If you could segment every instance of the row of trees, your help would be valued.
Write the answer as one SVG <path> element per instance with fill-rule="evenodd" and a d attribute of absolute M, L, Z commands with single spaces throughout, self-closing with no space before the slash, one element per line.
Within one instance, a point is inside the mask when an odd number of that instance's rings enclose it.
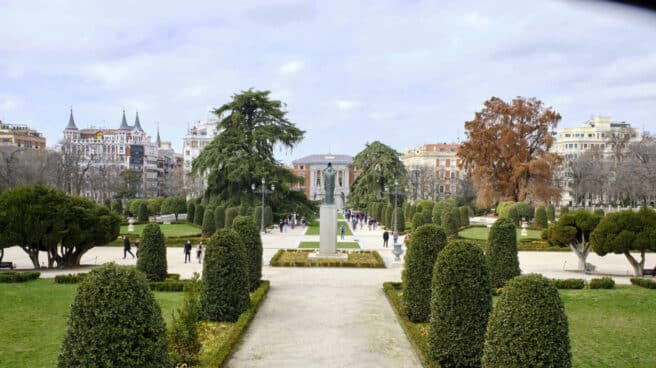
<path fill-rule="evenodd" d="M 40 268 L 39 252 L 47 252 L 48 267 L 68 267 L 79 266 L 81 257 L 92 247 L 109 243 L 118 237 L 120 226 L 120 217 L 104 206 L 100 206 L 86 198 L 68 195 L 59 189 L 42 185 L 17 186 L 0 193 L 0 248 L 18 246 L 27 253 L 35 268 Z"/>
<path fill-rule="evenodd" d="M 493 227 L 490 233 L 490 248 L 485 256 L 477 244 L 469 241 L 453 241 L 447 244 L 447 236 L 443 229 L 433 224 L 420 226 L 413 231 L 411 244 L 406 255 L 406 269 L 403 275 L 403 310 L 412 322 L 429 322 L 428 340 L 430 349 L 430 357 L 442 367 L 464 367 L 552 366 L 565 367 L 571 365 L 571 359 L 567 321 L 562 302 L 556 289 L 550 281 L 539 275 L 519 276 L 515 226 L 511 219 L 501 219 Z M 505 287 L 494 309 L 492 307 L 491 287 Z"/>

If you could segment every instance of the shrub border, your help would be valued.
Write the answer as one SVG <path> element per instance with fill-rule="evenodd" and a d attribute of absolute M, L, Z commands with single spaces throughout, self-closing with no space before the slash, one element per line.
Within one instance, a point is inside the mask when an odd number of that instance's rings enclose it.
<path fill-rule="evenodd" d="M 424 367 L 427 368 L 439 368 L 439 364 L 437 362 L 433 362 L 430 357 L 428 344 L 422 344 L 421 342 L 427 339 L 417 335 L 417 331 L 413 328 L 415 324 L 410 321 L 403 310 L 403 303 L 402 299 L 398 294 L 402 287 L 402 283 L 398 282 L 383 282 L 383 290 L 397 319 L 410 343 L 415 353 Z"/>
<path fill-rule="evenodd" d="M 630 280 L 631 284 L 641 287 L 649 289 L 656 289 L 656 281 L 649 279 L 641 277 L 632 277 Z"/>
<path fill-rule="evenodd" d="M 225 341 L 215 354 L 205 359 L 202 356 L 200 360 L 208 366 L 215 367 L 223 367 L 233 352 L 238 346 L 240 342 L 240 338 L 249 326 L 253 319 L 260 305 L 265 299 L 270 287 L 270 281 L 266 280 L 262 280 L 259 287 L 253 293 L 249 308 L 241 314 L 226 337 Z"/>
<path fill-rule="evenodd" d="M 340 260 L 307 260 L 304 262 L 283 262 L 279 260 L 285 252 L 305 252 L 310 253 L 316 251 L 316 249 L 300 249 L 279 249 L 270 260 L 269 264 L 273 267 L 334 267 L 357 268 L 386 268 L 385 262 L 377 251 L 373 250 L 367 250 L 355 249 L 349 250 L 341 249 L 338 251 L 345 253 L 369 253 L 373 255 L 376 261 L 372 262 L 358 263 Z"/>
<path fill-rule="evenodd" d="M 20 283 L 29 281 L 34 280 L 40 278 L 40 272 L 18 272 L 13 271 L 9 272 L 4 272 L 0 273 L 0 283 Z"/>

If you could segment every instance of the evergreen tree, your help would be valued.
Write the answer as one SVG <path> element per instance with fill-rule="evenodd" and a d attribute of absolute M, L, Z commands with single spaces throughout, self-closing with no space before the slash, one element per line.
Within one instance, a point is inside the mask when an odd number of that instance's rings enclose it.
<path fill-rule="evenodd" d="M 149 281 L 164 281 L 167 276 L 167 264 L 165 240 L 164 236 L 158 224 L 152 223 L 145 226 L 140 238 L 142 239 L 139 250 L 139 256 L 137 260 L 137 269 L 145 273 Z"/>

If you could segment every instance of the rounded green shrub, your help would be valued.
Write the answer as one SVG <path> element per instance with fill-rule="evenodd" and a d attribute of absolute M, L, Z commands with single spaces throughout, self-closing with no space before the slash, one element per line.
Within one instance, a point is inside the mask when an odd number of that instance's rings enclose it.
<path fill-rule="evenodd" d="M 432 223 L 431 222 L 429 216 L 426 216 L 426 214 L 422 212 L 416 212 L 413 217 L 412 220 L 412 225 L 413 229 L 417 228 L 423 225 Z"/>
<path fill-rule="evenodd" d="M 164 281 L 167 276 L 167 264 L 165 240 L 164 236 L 158 224 L 151 223 L 145 226 L 141 235 L 141 243 L 139 249 L 139 256 L 137 260 L 137 269 L 145 273 L 148 281 Z"/>
<path fill-rule="evenodd" d="M 506 282 L 521 273 L 518 260 L 517 249 L 516 228 L 514 222 L 509 218 L 500 218 L 495 223 L 490 230 L 488 237 L 488 250 L 487 255 L 491 284 L 492 288 L 498 288 L 503 287 Z"/>
<path fill-rule="evenodd" d="M 249 289 L 248 274 L 246 262 L 246 255 L 243 244 L 239 236 L 235 231 L 229 229 L 216 232 L 209 241 L 204 258 L 200 300 L 201 304 L 201 314 L 203 319 L 211 321 L 222 321 L 233 322 L 237 320 L 240 314 L 248 308 L 250 302 L 249 295 Z"/>
<path fill-rule="evenodd" d="M 192 201 L 190 201 L 187 206 L 187 216 L 186 221 L 193 224 L 194 222 L 195 209 L 196 207 L 194 202 Z"/>
<path fill-rule="evenodd" d="M 148 203 L 145 201 L 140 201 L 139 206 L 137 214 L 137 221 L 141 223 L 148 222 Z"/>
<path fill-rule="evenodd" d="M 91 271 L 80 284 L 71 308 L 66 334 L 62 346 L 58 362 L 58 368 L 79 367 L 169 367 L 168 346 L 165 327 L 161 312 L 144 276 L 131 267 L 122 267 L 112 263 L 101 266 Z"/>
<path fill-rule="evenodd" d="M 479 246 L 472 241 L 455 241 L 448 244 L 438 255 L 433 272 L 431 304 L 431 313 L 428 338 L 430 355 L 433 360 L 438 362 L 442 368 L 461 367 L 479 367 L 483 351 L 485 333 L 489 315 L 492 308 L 492 297 L 485 257 Z"/>
<path fill-rule="evenodd" d="M 214 209 L 210 208 L 208 208 L 204 213 L 204 217 L 202 225 L 202 234 L 207 237 L 211 236 L 216 230 L 216 224 L 214 216 Z"/>
<path fill-rule="evenodd" d="M 194 216 L 194 224 L 199 226 L 203 226 L 202 225 L 204 218 L 205 208 L 203 205 L 199 204 L 200 205 L 196 205 Z"/>
<path fill-rule="evenodd" d="M 468 226 L 469 224 L 469 208 L 466 206 L 463 206 L 459 207 L 460 222 L 460 226 Z"/>
<path fill-rule="evenodd" d="M 111 211 L 115 213 L 120 215 L 123 214 L 123 208 L 122 203 L 120 199 L 113 199 L 111 203 Z"/>
<path fill-rule="evenodd" d="M 263 252 L 261 236 L 257 225 L 250 216 L 237 216 L 233 222 L 232 229 L 237 232 L 242 241 L 245 248 L 249 283 L 249 290 L 252 291 L 258 288 L 260 284 L 262 273 L 262 264 Z"/>
<path fill-rule="evenodd" d="M 601 278 L 594 278 L 590 280 L 589 284 L 589 288 L 592 289 L 611 289 L 615 288 L 615 284 L 614 280 L 610 277 L 603 277 Z"/>
<path fill-rule="evenodd" d="M 535 211 L 534 207 L 527 203 L 523 202 L 517 202 L 515 205 L 516 210 L 520 221 L 523 219 L 527 221 L 531 221 L 534 217 Z"/>
<path fill-rule="evenodd" d="M 405 268 L 403 284 L 403 303 L 406 314 L 412 322 L 427 322 L 430 316 L 431 285 L 433 268 L 438 254 L 444 247 L 447 243 L 447 238 L 443 229 L 433 224 L 426 224 L 414 229 L 412 233 L 410 247 L 408 247 L 405 257 Z"/>
<path fill-rule="evenodd" d="M 552 222 L 555 221 L 555 209 L 553 205 L 552 204 L 548 204 L 546 208 L 547 216 L 547 220 Z"/>
<path fill-rule="evenodd" d="M 393 208 L 391 205 L 387 204 L 385 207 L 385 227 L 389 229 L 391 229 L 393 225 Z"/>
<path fill-rule="evenodd" d="M 594 215 L 601 217 L 604 217 L 605 213 L 603 209 L 602 208 L 598 208 L 593 211 Z"/>
<path fill-rule="evenodd" d="M 536 209 L 535 216 L 535 222 L 534 222 L 537 227 L 543 229 L 547 228 L 548 224 L 547 213 L 546 209 L 542 206 L 541 206 Z"/>
<path fill-rule="evenodd" d="M 456 237 L 458 233 L 459 225 L 460 215 L 459 211 L 457 207 L 449 207 L 444 208 L 443 213 L 442 211 L 441 225 L 445 232 L 448 237 Z"/>
<path fill-rule="evenodd" d="M 267 227 L 272 225 L 273 223 L 273 217 L 272 208 L 269 206 L 265 206 L 265 224 Z"/>
<path fill-rule="evenodd" d="M 507 283 L 498 299 L 490 318 L 485 338 L 484 352 L 482 362 L 483 368 L 529 367 L 560 367 L 567 368 L 571 367 L 571 357 L 568 330 L 568 323 L 563 304 L 556 288 L 550 280 L 540 275 L 532 274 L 514 278 Z"/>
<path fill-rule="evenodd" d="M 397 208 L 397 229 L 401 234 L 404 230 L 405 232 L 405 219 L 403 211 L 402 212 L 401 208 Z M 393 219 L 392 222 L 393 224 Z"/>
<path fill-rule="evenodd" d="M 217 206 L 214 211 L 214 216 L 216 230 L 225 228 L 225 208 L 222 206 Z"/>
<path fill-rule="evenodd" d="M 224 228 L 226 229 L 230 229 L 234 220 L 238 215 L 239 211 L 237 207 L 229 207 L 231 208 L 226 209 L 225 218 L 225 224 Z"/>
<path fill-rule="evenodd" d="M 565 214 L 569 213 L 569 207 L 567 206 L 562 206 L 560 209 L 560 214 L 561 216 Z"/>

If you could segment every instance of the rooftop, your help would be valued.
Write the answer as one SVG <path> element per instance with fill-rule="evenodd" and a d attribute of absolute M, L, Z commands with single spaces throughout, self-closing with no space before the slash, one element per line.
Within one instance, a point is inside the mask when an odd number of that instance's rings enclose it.
<path fill-rule="evenodd" d="M 329 163 L 338 164 L 343 164 L 347 165 L 351 163 L 354 157 L 348 155 L 338 154 L 314 154 L 292 161 L 292 164 L 325 164 Z"/>

